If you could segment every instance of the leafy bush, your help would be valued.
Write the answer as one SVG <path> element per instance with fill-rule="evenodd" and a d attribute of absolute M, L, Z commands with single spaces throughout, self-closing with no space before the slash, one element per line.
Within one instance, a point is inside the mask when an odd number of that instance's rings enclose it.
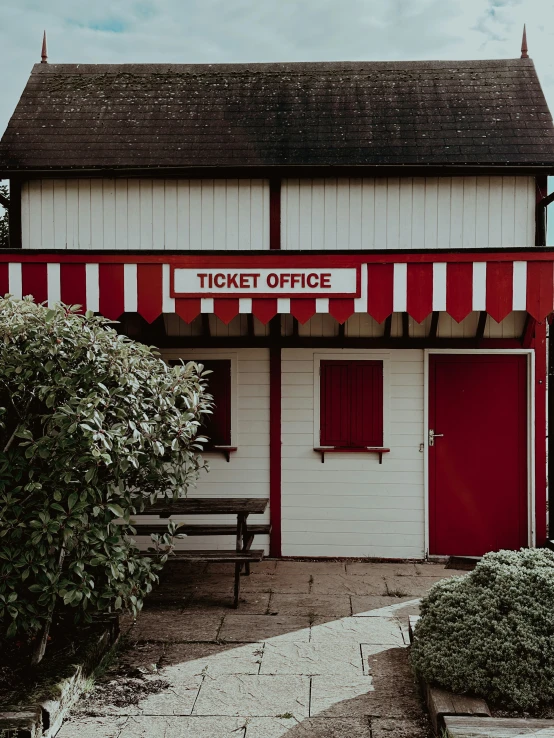
<path fill-rule="evenodd" d="M 530 709 L 554 700 L 554 552 L 532 549 L 517 552 L 505 551 L 487 554 L 468 576 L 441 581 L 434 586 L 421 605 L 421 617 L 415 629 L 415 639 L 412 649 L 412 662 L 416 670 L 428 681 L 459 693 L 472 693 L 511 709 Z"/>
<path fill-rule="evenodd" d="M 41 632 L 44 643 L 54 608 L 72 608 L 77 620 L 90 618 L 93 613 L 131 609 L 138 612 L 166 556 L 143 557 L 128 535 L 134 533 L 128 517 L 143 510 L 146 502 L 160 493 L 174 497 L 196 482 L 202 463 L 197 432 L 204 414 L 210 412 L 211 404 L 201 367 L 193 363 L 169 368 L 152 349 L 117 334 L 106 319 L 59 305 L 52 309 L 10 297 L 0 300 L 0 628 L 9 636 Z"/>

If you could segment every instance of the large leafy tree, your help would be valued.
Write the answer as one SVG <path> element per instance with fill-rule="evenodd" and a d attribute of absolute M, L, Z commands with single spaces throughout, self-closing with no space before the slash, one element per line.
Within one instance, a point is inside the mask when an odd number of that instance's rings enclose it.
<path fill-rule="evenodd" d="M 28 299 L 20 300 L 0 297 L 0 624 L 5 636 L 38 634 L 34 662 L 41 659 L 54 610 L 72 613 L 77 620 L 90 618 L 94 613 L 119 611 L 127 607 L 137 613 L 167 555 L 165 545 L 148 557 L 143 557 L 130 536 L 134 532 L 128 520 L 157 495 L 175 496 L 186 491 L 196 480 L 203 463 L 198 428 L 211 406 L 202 367 L 193 363 L 169 368 L 152 349 L 117 334 L 106 319 L 59 305 L 51 310 Z"/>

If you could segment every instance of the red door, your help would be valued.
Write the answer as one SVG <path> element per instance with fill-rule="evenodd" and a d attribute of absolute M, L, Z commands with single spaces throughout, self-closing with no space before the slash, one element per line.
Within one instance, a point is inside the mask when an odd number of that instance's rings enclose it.
<path fill-rule="evenodd" d="M 429 428 L 436 434 L 432 446 L 429 440 L 429 498 L 430 554 L 476 556 L 499 549 L 517 549 L 527 545 L 527 357 L 523 355 L 431 355 L 430 361 Z"/>

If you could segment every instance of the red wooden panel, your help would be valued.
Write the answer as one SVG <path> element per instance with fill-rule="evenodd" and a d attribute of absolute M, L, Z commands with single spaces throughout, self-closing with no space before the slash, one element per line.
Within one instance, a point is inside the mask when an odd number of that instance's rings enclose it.
<path fill-rule="evenodd" d="M 354 312 L 354 298 L 329 298 L 329 313 L 341 324 L 345 322 Z"/>
<path fill-rule="evenodd" d="M 86 279 L 85 264 L 61 263 L 60 268 L 60 293 L 61 301 L 67 305 L 75 305 L 77 304 L 81 306 L 80 312 L 85 312 L 86 308 Z"/>
<path fill-rule="evenodd" d="M 377 322 L 382 323 L 393 311 L 393 284 L 394 264 L 369 264 L 367 268 L 368 270 L 368 312 Z"/>
<path fill-rule="evenodd" d="M 270 231 L 269 238 L 270 250 L 280 250 L 281 246 L 281 179 L 270 179 L 270 186 L 269 222 Z"/>
<path fill-rule="evenodd" d="M 543 321 L 554 309 L 554 283 L 553 262 L 528 262 L 527 267 L 527 312 L 539 322 Z"/>
<path fill-rule="evenodd" d="M 323 446 L 352 447 L 369 446 L 378 447 L 383 445 L 383 366 L 381 361 L 322 361 L 320 367 L 320 441 Z"/>
<path fill-rule="evenodd" d="M 408 263 L 407 268 L 407 312 L 417 323 L 421 323 L 432 312 L 433 284 L 433 264 L 418 264 Z"/>
<path fill-rule="evenodd" d="M 47 264 L 43 263 L 30 263 L 22 263 L 22 292 L 23 296 L 32 295 L 36 303 L 40 303 L 44 302 L 48 299 L 47 288 Z"/>
<path fill-rule="evenodd" d="M 306 323 L 315 313 L 316 309 L 316 302 L 315 298 L 299 298 L 290 300 L 290 313 L 302 324 Z"/>
<path fill-rule="evenodd" d="M 201 308 L 201 298 L 175 298 L 175 308 L 176 312 L 185 322 L 190 323 L 200 314 Z"/>
<path fill-rule="evenodd" d="M 473 278 L 473 265 L 470 263 L 447 263 L 446 301 L 447 313 L 458 323 L 462 321 L 472 310 Z"/>
<path fill-rule="evenodd" d="M 230 323 L 233 318 L 239 313 L 239 298 L 214 298 L 214 314 L 218 317 L 226 324 Z"/>
<path fill-rule="evenodd" d="M 9 291 L 8 263 L 0 263 L 0 297 L 4 297 Z"/>
<path fill-rule="evenodd" d="M 277 314 L 277 299 L 272 298 L 266 299 L 260 299 L 252 299 L 252 314 L 265 325 Z"/>
<path fill-rule="evenodd" d="M 352 361 L 350 365 L 351 381 L 351 446 L 368 446 L 379 447 L 383 445 L 383 366 L 381 361 Z"/>
<path fill-rule="evenodd" d="M 350 361 L 322 361 L 320 365 L 320 442 L 322 446 L 350 446 L 350 441 Z"/>
<path fill-rule="evenodd" d="M 123 264 L 112 264 L 100 263 L 99 268 L 99 311 L 103 316 L 114 320 L 119 318 L 124 313 L 124 269 Z"/>
<path fill-rule="evenodd" d="M 152 323 L 162 312 L 162 265 L 154 264 L 139 264 L 137 266 L 137 302 L 138 312 L 148 323 Z"/>
<path fill-rule="evenodd" d="M 487 262 L 486 283 L 486 311 L 496 322 L 500 322 L 512 311 L 513 297 L 513 262 Z"/>
<path fill-rule="evenodd" d="M 535 515 L 536 545 L 540 547 L 544 546 L 546 542 L 547 498 L 547 417 L 546 413 L 547 407 L 546 397 L 547 377 L 547 349 L 546 322 L 536 324 L 535 335 L 535 375 L 534 379 L 535 393 L 535 417 L 534 421 L 535 429 Z M 549 537 L 552 538 L 552 530 Z"/>
<path fill-rule="evenodd" d="M 208 386 L 208 392 L 213 396 L 214 408 L 212 415 L 205 416 L 200 432 L 209 438 L 209 446 L 218 445 L 231 445 L 231 360 L 213 360 L 205 361 L 195 359 L 198 363 L 202 363 L 206 369 L 213 372 L 207 376 Z"/>
<path fill-rule="evenodd" d="M 430 357 L 429 427 L 441 435 L 429 449 L 430 554 L 475 556 L 504 548 L 514 550 L 527 545 L 527 357 L 514 355 L 446 355 Z"/>

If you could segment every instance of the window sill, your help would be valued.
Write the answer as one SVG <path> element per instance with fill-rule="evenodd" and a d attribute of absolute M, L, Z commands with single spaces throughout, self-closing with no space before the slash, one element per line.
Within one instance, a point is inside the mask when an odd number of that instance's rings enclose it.
<path fill-rule="evenodd" d="M 379 447 L 314 447 L 314 451 L 315 451 L 321 454 L 321 463 L 324 463 L 325 455 L 327 453 L 374 453 L 379 455 L 379 463 L 382 464 L 382 457 L 384 453 L 389 453 L 391 448 Z"/>
<path fill-rule="evenodd" d="M 207 447 L 203 450 L 203 454 L 218 453 L 224 455 L 227 461 L 230 462 L 230 455 L 238 450 L 237 447 L 232 446 L 220 445 L 215 445 Z"/>

